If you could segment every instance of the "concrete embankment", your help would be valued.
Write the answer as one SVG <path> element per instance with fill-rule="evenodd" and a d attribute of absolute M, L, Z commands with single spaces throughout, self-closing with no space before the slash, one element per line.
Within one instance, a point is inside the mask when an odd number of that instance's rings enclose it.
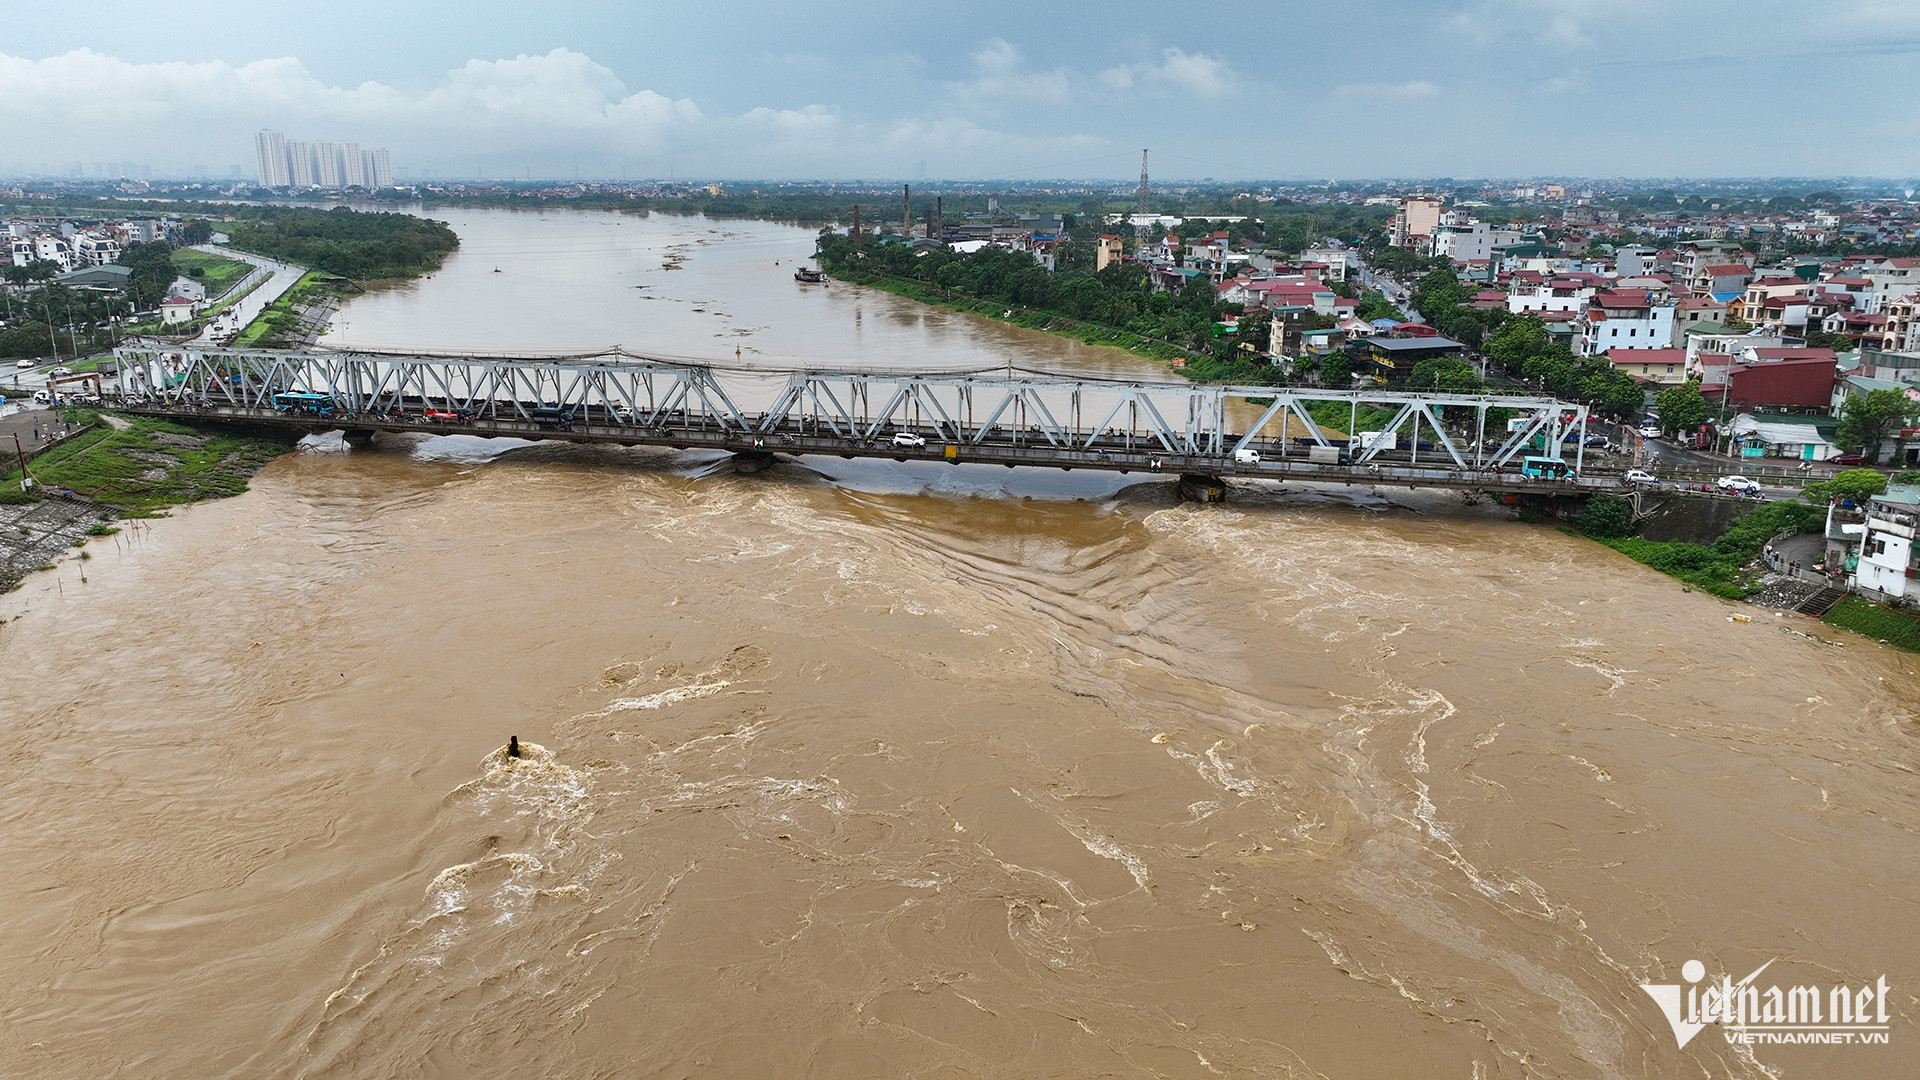
<path fill-rule="evenodd" d="M 1752 501 L 1706 495 L 1670 493 L 1645 496 L 1641 507 L 1643 518 L 1638 536 L 1651 541 L 1680 541 L 1694 543 L 1710 543 L 1725 533 L 1735 520 L 1753 509 L 1755 505 Z"/>

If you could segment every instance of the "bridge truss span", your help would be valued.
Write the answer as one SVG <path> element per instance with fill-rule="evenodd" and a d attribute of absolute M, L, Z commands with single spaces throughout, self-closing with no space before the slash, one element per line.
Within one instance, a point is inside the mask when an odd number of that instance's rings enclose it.
<path fill-rule="evenodd" d="M 324 394 L 334 424 L 432 413 L 475 425 L 592 424 L 630 429 L 641 442 L 694 431 L 749 442 L 791 435 L 866 445 L 905 432 L 959 450 L 1000 447 L 1071 455 L 1112 452 L 1177 457 L 1185 463 L 1234 462 L 1244 450 L 1305 454 L 1307 448 L 1348 445 L 1347 465 L 1397 460 L 1467 472 L 1507 469 L 1537 446 L 1556 459 L 1570 441 L 1573 475 L 1583 466 L 1586 407 L 1539 396 L 1367 389 L 1349 391 L 1118 380 L 1002 369 L 975 371 L 806 369 L 776 370 L 701 364 L 620 354 L 566 358 L 394 355 L 378 353 L 134 347 L 118 349 L 113 388 L 122 398 L 162 409 L 215 408 L 238 414 L 276 414 L 281 394 Z M 1379 437 L 1353 441 L 1332 428 L 1365 429 L 1367 416 L 1376 419 Z"/>

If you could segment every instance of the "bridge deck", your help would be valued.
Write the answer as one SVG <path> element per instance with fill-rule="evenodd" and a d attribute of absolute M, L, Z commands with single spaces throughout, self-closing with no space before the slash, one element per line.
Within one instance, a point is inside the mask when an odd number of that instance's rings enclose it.
<path fill-rule="evenodd" d="M 115 406 L 128 414 L 204 423 L 210 421 L 281 426 L 315 433 L 333 430 L 510 438 L 792 455 L 820 455 L 1051 468 L 1368 485 L 1384 484 L 1522 494 L 1583 494 L 1620 489 L 1618 476 L 1591 475 L 1561 480 L 1525 477 L 1515 469 L 1460 469 L 1445 461 L 1432 464 L 1384 461 L 1342 465 L 1308 462 L 1304 447 L 1258 445 L 1263 460 L 1256 464 L 1236 462 L 1231 454 L 1176 454 L 1123 446 L 1080 448 L 1021 442 L 1016 436 L 951 445 L 930 437 L 925 448 L 894 447 L 885 439 L 869 440 L 811 433 L 789 423 L 752 436 L 716 426 L 672 426 L 657 428 L 617 423 L 546 424 L 516 419 L 429 420 L 415 415 L 318 418 L 230 405 L 186 406 L 147 403 Z"/>

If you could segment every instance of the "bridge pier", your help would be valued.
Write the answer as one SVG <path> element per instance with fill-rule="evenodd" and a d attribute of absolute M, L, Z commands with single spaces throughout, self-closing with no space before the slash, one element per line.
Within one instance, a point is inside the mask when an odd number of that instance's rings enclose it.
<path fill-rule="evenodd" d="M 1221 479 L 1213 476 L 1193 474 L 1182 474 L 1176 486 L 1176 490 L 1181 500 L 1205 503 L 1224 503 L 1226 496 L 1226 483 Z"/>
<path fill-rule="evenodd" d="M 343 438 L 348 447 L 355 449 L 363 449 L 372 448 L 375 432 L 370 429 L 351 428 L 343 431 Z"/>
<path fill-rule="evenodd" d="M 736 473 L 743 474 L 757 473 L 766 469 L 774 462 L 774 455 L 767 451 L 742 451 L 734 454 L 732 460 Z"/>

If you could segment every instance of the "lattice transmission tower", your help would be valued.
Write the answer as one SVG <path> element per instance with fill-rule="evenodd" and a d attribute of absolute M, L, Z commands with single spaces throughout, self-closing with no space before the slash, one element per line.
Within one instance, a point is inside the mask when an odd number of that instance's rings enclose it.
<path fill-rule="evenodd" d="M 1147 218 L 1149 213 L 1150 189 L 1148 166 L 1148 150 L 1143 148 L 1141 172 L 1137 192 L 1137 211 L 1135 219 L 1136 245 L 1144 243 L 1148 228 Z"/>

